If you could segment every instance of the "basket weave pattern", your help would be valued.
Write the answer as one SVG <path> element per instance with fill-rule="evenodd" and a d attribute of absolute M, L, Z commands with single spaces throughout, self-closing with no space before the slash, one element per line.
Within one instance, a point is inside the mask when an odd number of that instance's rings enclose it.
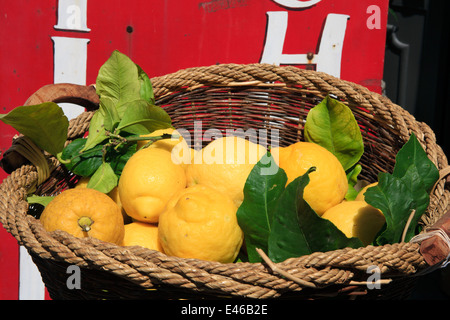
<path fill-rule="evenodd" d="M 52 299 L 179 298 L 206 297 L 275 298 L 285 297 L 314 298 L 334 296 L 397 297 L 407 293 L 406 288 L 413 278 L 428 268 L 415 243 L 403 243 L 381 246 L 371 246 L 355 249 L 347 248 L 330 252 L 319 252 L 278 263 L 277 267 L 291 274 L 294 279 L 286 279 L 263 263 L 242 263 L 228 264 L 173 257 L 141 247 L 122 247 L 90 238 L 78 239 L 64 232 L 46 232 L 38 220 L 27 214 L 26 196 L 32 189 L 37 194 L 54 194 L 75 182 L 77 177 L 71 175 L 52 157 L 46 156 L 52 175 L 41 185 L 37 186 L 38 172 L 32 164 L 23 165 L 8 176 L 0 186 L 0 221 L 6 230 L 16 238 L 20 245 L 25 246 L 38 266 Z M 391 172 L 397 152 L 408 139 L 411 133 L 415 134 L 430 158 L 440 170 L 448 167 L 447 158 L 437 144 L 434 133 L 426 124 L 416 121 L 409 113 L 386 98 L 361 86 L 335 78 L 326 74 L 297 68 L 258 64 L 243 65 L 229 64 L 187 69 L 151 79 L 157 104 L 163 107 L 172 118 L 174 127 L 186 129 L 193 132 L 196 121 L 201 120 L 203 130 L 214 128 L 224 131 L 228 129 L 277 129 L 280 134 L 280 145 L 286 145 L 303 139 L 303 124 L 309 110 L 329 94 L 339 98 L 352 109 L 361 128 L 366 151 L 361 161 L 363 168 L 361 177 L 368 182 L 376 181 L 379 171 Z M 430 206 L 420 222 L 426 227 L 431 225 L 450 208 L 449 185 L 441 178 L 431 195 Z M 87 133 L 94 110 L 88 110 L 70 122 L 68 142 Z M 383 290 L 367 290 L 367 268 L 374 265 L 380 268 L 382 278 L 392 282 Z M 76 265 L 82 268 L 82 290 L 69 290 L 66 285 L 67 275 L 66 270 L 69 265 Z M 55 101 L 62 98 L 43 96 L 37 93 L 28 102 L 38 99 Z M 90 96 L 91 103 L 95 106 L 95 97 Z"/>

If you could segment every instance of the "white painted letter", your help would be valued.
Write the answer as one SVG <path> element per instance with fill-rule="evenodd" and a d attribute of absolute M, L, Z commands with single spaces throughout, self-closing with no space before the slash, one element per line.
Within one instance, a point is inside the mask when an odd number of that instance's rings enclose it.
<path fill-rule="evenodd" d="M 293 9 L 300 8 L 305 8 L 310 7 L 320 2 L 322 0 L 311 0 L 307 1 L 289 0 L 272 0 L 275 2 L 283 6 L 290 8 L 295 8 Z"/>
<path fill-rule="evenodd" d="M 55 36 L 51 38 L 54 43 L 54 83 L 69 83 L 82 85 L 86 85 L 87 53 L 87 46 L 89 39 L 78 38 L 58 37 Z M 80 106 L 67 103 L 61 103 L 60 106 L 68 118 L 71 119 L 79 115 L 85 109 Z"/>
<path fill-rule="evenodd" d="M 319 51 L 312 59 L 308 59 L 307 54 L 282 54 L 288 23 L 288 12 L 267 12 L 268 18 L 268 23 L 266 41 L 263 51 L 262 57 L 260 63 L 278 64 L 287 64 L 291 65 L 300 64 L 307 64 L 309 63 L 318 65 L 315 70 L 325 72 L 336 77 L 340 77 L 342 52 L 346 29 L 349 16 L 340 14 L 329 14 L 326 19 L 325 25 L 322 37 L 320 41 Z"/>

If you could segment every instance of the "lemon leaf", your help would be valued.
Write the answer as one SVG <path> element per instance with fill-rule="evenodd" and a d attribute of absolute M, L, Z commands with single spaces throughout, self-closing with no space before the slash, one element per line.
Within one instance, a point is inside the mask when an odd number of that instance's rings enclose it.
<path fill-rule="evenodd" d="M 42 150 L 44 150 L 55 156 L 62 151 L 67 138 L 69 122 L 63 111 L 56 103 L 50 102 L 46 102 L 38 105 L 20 106 L 13 109 L 8 113 L 0 115 L 0 120 L 6 124 L 11 126 L 19 132 L 30 139 Z"/>
<path fill-rule="evenodd" d="M 282 262 L 289 258 L 298 257 L 319 251 L 323 252 L 335 250 L 347 247 L 357 248 L 363 245 L 358 238 L 347 238 L 331 221 L 321 218 L 309 205 L 303 198 L 303 192 L 309 181 L 309 173 L 316 169 L 312 168 L 303 175 L 298 177 L 290 183 L 287 186 L 279 198 L 275 209 L 271 232 L 269 236 L 268 249 L 268 256 L 274 262 Z"/>
<path fill-rule="evenodd" d="M 100 101 L 99 105 L 99 109 L 95 112 L 90 122 L 88 135 L 86 143 L 83 149 L 81 152 L 88 150 L 101 143 L 108 138 L 106 131 L 113 132 L 120 121 L 120 117 L 112 99 L 107 97 L 103 97 Z"/>
<path fill-rule="evenodd" d="M 403 233 L 409 218 L 413 215 L 405 235 L 405 241 L 408 241 L 418 232 L 417 227 L 419 219 L 428 207 L 430 199 L 428 193 L 430 189 L 439 178 L 439 172 L 435 165 L 428 157 L 414 134 L 412 134 L 406 144 L 397 152 L 395 166 L 392 174 L 386 173 L 380 173 L 378 177 L 378 182 L 377 186 L 369 188 L 364 194 L 366 202 L 382 211 L 386 220 L 386 229 L 376 238 L 376 243 L 380 245 L 396 243 L 402 240 Z"/>
<path fill-rule="evenodd" d="M 43 205 L 44 207 L 48 205 L 54 198 L 56 196 L 45 196 L 29 195 L 26 200 L 30 204 L 32 204 L 37 203 Z"/>
<path fill-rule="evenodd" d="M 276 164 L 271 154 L 268 152 L 255 165 L 250 173 L 244 186 L 244 199 L 237 212 L 237 218 L 240 226 L 244 233 L 246 248 L 249 262 L 260 262 L 262 259 L 255 249 L 259 248 L 266 252 L 268 248 L 268 238 L 271 231 L 272 217 L 278 197 L 283 191 L 287 181 L 286 173 L 280 168 Z"/>
<path fill-rule="evenodd" d="M 140 92 L 141 84 L 139 80 L 138 69 L 137 65 L 128 57 L 115 49 L 112 53 L 108 60 L 100 67 L 96 81 L 96 90 L 101 100 L 106 97 L 111 99 L 117 107 L 127 102 L 140 98 Z M 118 110 L 120 116 L 120 110 Z"/>
<path fill-rule="evenodd" d="M 150 79 L 143 69 L 140 66 L 136 65 L 138 69 L 138 77 L 141 85 L 140 86 L 140 97 L 145 100 L 152 104 L 156 103 L 155 102 L 155 101 L 152 84 Z"/>
<path fill-rule="evenodd" d="M 430 191 L 434 184 L 439 178 L 439 171 L 434 164 L 428 157 L 425 151 L 417 139 L 417 138 L 413 132 L 409 139 L 399 151 L 396 156 L 396 163 L 394 168 L 393 175 L 400 177 L 406 174 L 412 164 L 420 174 L 420 182 L 427 191 Z"/>
<path fill-rule="evenodd" d="M 324 100 L 309 111 L 307 116 L 304 131 L 305 141 L 319 144 L 334 154 L 338 158 L 345 170 L 347 170 L 354 166 L 360 159 L 364 151 L 364 145 L 359 125 L 358 124 L 351 109 L 343 103 L 328 96 Z"/>
<path fill-rule="evenodd" d="M 360 164 L 356 164 L 355 166 L 350 169 L 346 172 L 348 183 L 348 189 L 345 198 L 348 201 L 355 200 L 356 196 L 358 195 L 358 191 L 355 188 L 356 183 L 357 185 L 358 180 L 358 176 L 361 172 L 362 171 L 362 167 Z"/>
<path fill-rule="evenodd" d="M 117 186 L 118 178 L 114 171 L 109 163 L 104 162 L 95 172 L 89 180 L 87 187 L 97 190 L 106 194 L 110 192 L 113 188 Z"/>
<path fill-rule="evenodd" d="M 411 214 L 413 214 L 413 216 L 406 234 L 405 241 L 408 242 L 417 232 L 416 228 L 421 216 L 425 211 L 429 203 L 429 197 L 426 191 L 420 183 L 421 179 L 415 167 L 411 166 L 401 178 L 395 176 L 387 173 L 380 173 L 379 180 L 377 185 L 368 189 L 365 193 L 365 201 L 371 205 L 381 210 L 386 220 L 386 226 L 376 238 L 376 244 L 381 245 L 397 243 L 401 241 L 404 230 Z"/>
<path fill-rule="evenodd" d="M 79 138 L 74 140 L 69 144 L 65 147 L 60 156 L 63 161 L 66 168 L 72 172 L 78 175 L 86 177 L 91 176 L 98 168 L 102 164 L 102 160 L 103 152 L 102 154 L 103 145 L 99 144 L 82 153 L 81 150 L 83 150 L 87 141 L 87 138 Z"/>
<path fill-rule="evenodd" d="M 82 152 L 90 149 L 94 147 L 103 141 L 108 138 L 107 137 L 104 122 L 104 116 L 97 110 L 92 117 L 90 122 L 89 131 L 88 135 L 87 140 L 83 148 L 83 149 L 79 151 Z"/>
<path fill-rule="evenodd" d="M 105 156 L 105 160 L 110 163 L 111 167 L 119 178 L 126 163 L 132 155 L 136 152 L 137 148 L 137 143 L 128 143 L 130 144 L 125 144 L 117 148 L 111 147 L 107 149 Z"/>
<path fill-rule="evenodd" d="M 105 129 L 112 132 L 116 127 L 120 121 L 120 118 L 117 110 L 112 99 L 104 97 L 104 98 L 100 100 L 99 108 L 97 112 L 101 114 L 103 118 L 103 124 Z"/>
<path fill-rule="evenodd" d="M 161 107 L 150 104 L 147 100 L 139 99 L 127 103 L 127 106 L 122 118 L 117 128 L 118 130 L 122 130 L 126 132 L 139 135 L 148 134 L 159 129 L 165 129 L 171 127 L 171 118 Z"/>

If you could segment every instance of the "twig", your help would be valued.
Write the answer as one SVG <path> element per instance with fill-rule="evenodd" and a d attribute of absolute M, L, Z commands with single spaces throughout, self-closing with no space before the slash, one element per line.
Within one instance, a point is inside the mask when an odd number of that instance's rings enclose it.
<path fill-rule="evenodd" d="M 440 176 L 438 180 L 437 180 L 433 186 L 431 191 L 430 194 L 434 193 L 435 190 L 440 181 L 446 177 L 446 176 L 450 175 L 450 166 L 447 166 L 447 167 L 441 170 L 440 170 L 439 174 Z"/>
<path fill-rule="evenodd" d="M 404 242 L 406 235 L 407 232 L 409 228 L 411 222 L 415 214 L 416 211 L 417 210 L 413 209 L 409 217 L 402 234 L 401 242 Z"/>
<path fill-rule="evenodd" d="M 274 273 L 277 273 L 288 279 L 293 281 L 299 284 L 304 287 L 312 288 L 316 288 L 316 285 L 313 284 L 309 282 L 303 280 L 281 269 L 269 259 L 267 255 L 260 248 L 256 248 L 257 253 L 259 254 L 264 261 Z"/>
<path fill-rule="evenodd" d="M 388 284 L 393 281 L 391 280 L 393 279 L 381 279 L 373 282 L 365 281 L 355 281 L 353 280 L 349 282 L 349 285 L 357 285 L 357 286 L 361 285 L 365 285 L 372 284 L 370 285 L 380 284 L 384 284 L 382 285 Z"/>

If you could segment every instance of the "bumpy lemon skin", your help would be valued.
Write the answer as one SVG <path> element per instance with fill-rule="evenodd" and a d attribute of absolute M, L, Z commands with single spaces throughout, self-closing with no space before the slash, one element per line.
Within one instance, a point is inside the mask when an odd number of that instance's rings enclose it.
<path fill-rule="evenodd" d="M 148 146 L 152 148 L 157 148 L 166 149 L 167 151 L 171 151 L 175 145 L 176 145 L 182 141 L 184 139 L 180 136 L 176 139 L 168 138 L 164 139 L 160 139 L 155 141 Z M 149 134 L 144 135 L 140 136 L 144 138 L 149 137 L 155 137 L 160 136 L 164 134 L 176 135 L 178 136 L 179 135 L 177 131 L 173 128 L 168 128 L 164 129 L 160 129 L 156 130 Z M 141 140 L 137 141 L 137 148 L 138 150 L 145 146 L 151 140 Z"/>
<path fill-rule="evenodd" d="M 91 237 L 116 244 L 121 246 L 124 235 L 124 225 L 122 213 L 119 206 L 107 195 L 99 191 L 88 188 L 75 188 L 65 190 L 55 197 L 46 207 L 41 215 L 40 220 L 46 230 L 50 232 L 57 230 L 61 230 L 80 238 L 87 237 Z M 88 217 L 93 221 L 91 228 L 88 232 L 84 232 L 78 224 L 78 220 L 82 217 Z"/>
<path fill-rule="evenodd" d="M 235 203 L 239 207 L 243 200 L 243 189 L 249 174 L 255 165 L 267 151 L 263 146 L 252 142 L 246 139 L 234 136 L 226 136 L 214 140 L 194 155 L 192 163 L 186 167 L 187 186 L 191 186 L 197 184 L 202 184 L 216 189 L 228 195 Z"/>
<path fill-rule="evenodd" d="M 300 141 L 285 147 L 272 148 L 271 152 L 275 161 L 286 173 L 288 179 L 287 184 L 291 182 L 296 178 L 306 173 L 312 167 L 316 168 L 309 176 L 310 181 L 305 188 L 303 196 L 305 200 L 318 215 L 322 215 L 326 210 L 343 201 L 348 189 L 348 181 L 345 171 L 337 158 L 329 151 L 320 145 L 313 143 Z"/>
<path fill-rule="evenodd" d="M 164 134 L 170 134 L 172 137 L 168 138 L 157 140 L 150 144 L 147 148 L 157 148 L 166 150 L 171 152 L 173 162 L 181 165 L 184 167 L 192 162 L 195 151 L 194 149 L 189 147 L 186 140 L 183 137 L 176 129 L 172 128 L 165 129 L 161 129 L 157 130 L 149 134 L 141 136 L 144 137 L 153 137 L 160 136 Z M 147 145 L 150 140 L 141 140 L 137 142 L 137 150 L 139 150 Z"/>
<path fill-rule="evenodd" d="M 145 148 L 136 152 L 126 163 L 123 170 L 118 184 L 119 194 L 123 208 L 130 217 L 139 221 L 151 223 L 157 223 L 159 219 L 159 215 L 164 211 L 168 200 L 178 191 L 186 187 L 186 178 L 184 168 L 172 161 L 171 152 L 158 148 Z"/>
<path fill-rule="evenodd" d="M 236 214 L 237 208 L 233 201 L 226 195 L 212 188 L 199 184 L 187 188 L 177 193 L 169 202 L 165 211 L 161 214 L 158 228 L 161 244 L 166 254 L 183 258 L 191 258 L 210 261 L 217 261 L 223 263 L 232 263 L 236 258 L 243 243 L 243 233 L 238 224 Z"/>

